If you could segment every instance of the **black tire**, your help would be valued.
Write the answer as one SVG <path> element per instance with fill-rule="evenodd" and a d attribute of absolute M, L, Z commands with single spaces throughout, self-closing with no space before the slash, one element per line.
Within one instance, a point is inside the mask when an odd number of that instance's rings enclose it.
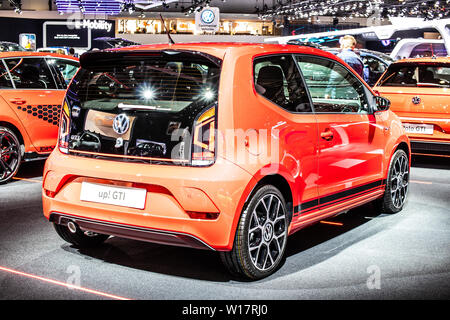
<path fill-rule="evenodd" d="M 84 232 L 77 228 L 76 233 L 71 233 L 67 226 L 62 225 L 53 223 L 54 227 L 59 236 L 65 241 L 70 243 L 79 248 L 93 247 L 97 246 L 101 244 L 111 236 L 108 235 L 100 234 L 96 234 L 91 236 L 85 235 Z"/>
<path fill-rule="evenodd" d="M 21 146 L 19 140 L 16 135 L 13 131 L 5 127 L 0 127 L 0 184 L 5 183 L 11 180 L 16 174 L 19 169 L 22 159 L 22 155 Z"/>
<path fill-rule="evenodd" d="M 396 213 L 402 210 L 406 202 L 409 189 L 409 158 L 404 150 L 398 149 L 394 154 L 390 162 L 385 191 L 384 196 L 375 202 L 378 209 L 379 209 L 384 213 L 389 213 L 391 214 Z"/>
<path fill-rule="evenodd" d="M 265 185 L 256 190 L 256 191 L 244 208 L 239 221 L 236 232 L 232 250 L 220 253 L 222 261 L 227 268 L 232 274 L 255 280 L 269 276 L 279 268 L 284 257 L 287 239 L 288 221 L 285 199 L 280 191 L 272 185 Z"/>

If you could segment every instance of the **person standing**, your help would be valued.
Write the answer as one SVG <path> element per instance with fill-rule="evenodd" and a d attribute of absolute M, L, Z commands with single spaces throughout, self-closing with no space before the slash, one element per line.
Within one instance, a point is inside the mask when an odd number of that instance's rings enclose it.
<path fill-rule="evenodd" d="M 71 56 L 78 57 L 78 54 L 76 54 L 75 50 L 72 46 L 69 50 L 69 55 Z"/>
<path fill-rule="evenodd" d="M 364 66 L 363 62 L 359 56 L 354 50 L 356 46 L 356 39 L 350 35 L 346 35 L 340 39 L 341 51 L 337 56 L 340 58 L 356 71 L 363 79 L 364 77 Z"/>

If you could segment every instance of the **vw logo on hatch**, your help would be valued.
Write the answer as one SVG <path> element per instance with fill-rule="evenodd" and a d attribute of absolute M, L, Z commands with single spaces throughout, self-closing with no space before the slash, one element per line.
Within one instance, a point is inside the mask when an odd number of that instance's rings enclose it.
<path fill-rule="evenodd" d="M 113 126 L 113 129 L 116 133 L 121 135 L 125 134 L 128 130 L 130 125 L 130 121 L 129 117 L 125 114 L 121 113 L 123 114 L 119 114 L 114 118 L 112 128 Z"/>
<path fill-rule="evenodd" d="M 420 97 L 416 96 L 412 98 L 413 105 L 414 104 L 419 104 L 421 101 Z"/>
<path fill-rule="evenodd" d="M 215 15 L 213 11 L 208 9 L 206 10 L 204 10 L 201 14 L 201 19 L 204 23 L 209 24 L 211 24 L 214 20 L 215 19 Z"/>

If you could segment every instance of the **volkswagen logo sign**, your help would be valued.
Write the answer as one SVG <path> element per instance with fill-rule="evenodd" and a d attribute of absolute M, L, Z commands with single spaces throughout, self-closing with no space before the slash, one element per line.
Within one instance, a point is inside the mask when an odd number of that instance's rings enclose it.
<path fill-rule="evenodd" d="M 416 96 L 412 98 L 413 105 L 414 104 L 419 104 L 421 101 L 420 97 Z"/>
<path fill-rule="evenodd" d="M 116 133 L 121 135 L 125 134 L 128 130 L 130 126 L 130 121 L 129 117 L 125 114 L 121 113 L 123 114 L 119 114 L 114 118 L 112 128 L 113 126 L 113 129 Z"/>
<path fill-rule="evenodd" d="M 215 15 L 213 11 L 209 9 L 205 9 L 201 14 L 201 20 L 206 24 L 210 24 L 214 21 L 215 17 Z"/>

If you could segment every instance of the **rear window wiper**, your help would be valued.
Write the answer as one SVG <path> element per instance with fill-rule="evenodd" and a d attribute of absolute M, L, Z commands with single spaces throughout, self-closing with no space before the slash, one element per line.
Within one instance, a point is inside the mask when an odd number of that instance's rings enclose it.
<path fill-rule="evenodd" d="M 120 109 L 125 110 L 153 110 L 168 111 L 173 110 L 170 108 L 164 108 L 160 106 L 142 105 L 135 105 L 119 103 L 117 107 Z"/>

